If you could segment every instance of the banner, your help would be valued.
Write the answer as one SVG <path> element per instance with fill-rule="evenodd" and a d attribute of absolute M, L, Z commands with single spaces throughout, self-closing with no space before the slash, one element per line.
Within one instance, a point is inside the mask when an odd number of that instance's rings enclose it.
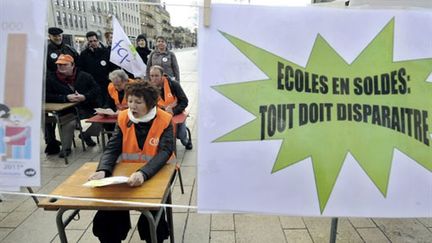
<path fill-rule="evenodd" d="M 145 64 L 130 41 L 128 37 L 114 15 L 112 20 L 113 28 L 113 43 L 111 49 L 110 58 L 110 62 L 111 62 L 131 73 L 134 74 L 134 77 L 144 77 L 146 72 L 146 66 Z"/>
<path fill-rule="evenodd" d="M 0 188 L 18 189 L 19 186 L 40 186 L 40 141 L 43 79 L 46 32 L 45 28 L 47 11 L 46 1 L 38 1 L 34 0 L 20 1 L 4 0 L 2 4 L 0 18 L 1 29 L 0 36 L 0 79 Z"/>
<path fill-rule="evenodd" d="M 255 212 L 292 215 L 315 216 L 401 217 L 432 217 L 432 47 L 429 40 L 432 35 L 432 16 L 430 11 L 333 9 L 312 7 L 302 8 L 220 5 L 212 5 L 211 27 L 201 29 L 199 36 L 200 74 L 198 177 L 198 206 L 200 212 L 228 211 Z"/>

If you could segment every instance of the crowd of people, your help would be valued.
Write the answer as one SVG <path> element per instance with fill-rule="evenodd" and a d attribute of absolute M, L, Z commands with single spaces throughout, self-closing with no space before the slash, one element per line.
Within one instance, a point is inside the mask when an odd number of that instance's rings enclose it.
<path fill-rule="evenodd" d="M 130 176 L 128 182 L 129 186 L 139 186 L 158 172 L 165 163 L 175 160 L 175 145 L 174 130 L 171 121 L 172 116 L 182 113 L 188 105 L 188 99 L 180 84 L 180 75 L 179 68 L 175 54 L 167 49 L 166 39 L 161 36 L 157 38 L 157 45 L 155 50 L 150 50 L 147 46 L 146 35 L 139 35 L 136 39 L 136 48 L 137 52 L 147 66 L 145 77 L 134 77 L 109 61 L 112 42 L 112 32 L 105 33 L 105 44 L 102 44 L 100 38 L 96 32 L 91 31 L 86 34 L 87 46 L 80 54 L 72 47 L 63 42 L 61 28 L 53 27 L 48 29 L 47 66 L 45 96 L 47 102 L 61 103 L 76 102 L 79 113 L 79 119 L 87 119 L 94 115 L 94 108 L 100 107 L 113 109 L 118 115 L 117 124 L 108 125 L 104 128 L 113 132 L 104 150 L 98 167 L 95 173 L 89 176 L 89 180 L 100 179 L 111 175 L 118 161 L 142 163 L 142 167 Z M 120 242 L 125 239 L 130 228 L 130 217 L 128 211 L 99 211 L 94 218 L 93 233 L 102 242 Z M 45 137 L 46 145 L 45 153 L 49 155 L 57 154 L 61 157 L 68 156 L 71 152 L 71 147 L 77 121 L 73 120 L 61 126 L 63 136 L 59 142 L 55 137 L 55 123 L 45 123 Z M 98 136 L 102 128 L 100 124 L 93 123 L 80 136 L 87 146 L 96 146 L 92 137 Z M 190 136 L 186 131 L 186 123 L 177 125 L 176 135 L 187 150 L 193 149 Z M 160 243 L 169 236 L 169 228 L 163 216 L 157 227 L 157 236 Z M 140 217 L 138 224 L 138 229 L 141 239 L 149 242 L 148 223 L 144 217 Z M 62 113 L 70 113 L 75 111 L 66 110 Z"/>

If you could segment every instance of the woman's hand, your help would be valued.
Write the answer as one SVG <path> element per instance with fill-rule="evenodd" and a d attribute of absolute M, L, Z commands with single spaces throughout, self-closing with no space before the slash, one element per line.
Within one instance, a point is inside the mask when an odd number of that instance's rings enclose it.
<path fill-rule="evenodd" d="M 96 180 L 100 179 L 105 178 L 106 174 L 105 175 L 105 171 L 98 171 L 89 176 L 88 180 L 90 181 L 91 180 Z"/>
<path fill-rule="evenodd" d="M 133 187 L 142 185 L 144 181 L 144 178 L 142 173 L 138 171 L 138 172 L 133 173 L 129 178 L 128 182 L 129 186 L 131 186 Z"/>

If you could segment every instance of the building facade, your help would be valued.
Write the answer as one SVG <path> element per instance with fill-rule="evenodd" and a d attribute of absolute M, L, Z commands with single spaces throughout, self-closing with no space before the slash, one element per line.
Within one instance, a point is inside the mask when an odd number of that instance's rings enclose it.
<path fill-rule="evenodd" d="M 135 39 L 139 34 L 143 34 L 147 37 L 149 47 L 154 48 L 157 36 L 163 36 L 167 39 L 168 48 L 175 48 L 175 34 L 170 22 L 170 14 L 166 9 L 164 5 L 161 5 L 160 0 L 149 0 L 142 4 L 135 1 L 130 1 L 114 2 L 105 0 L 95 1 L 73 0 L 51 0 L 48 4 L 48 27 L 58 27 L 64 30 L 63 36 L 64 42 L 75 47 L 79 51 L 83 50 L 86 46 L 86 40 L 85 36 L 88 31 L 95 31 L 104 43 L 104 33 L 108 31 L 112 31 L 112 16 L 116 17 L 133 43 L 135 43 Z M 188 43 L 176 44 L 179 46 L 189 46 L 191 43 L 187 37 L 183 39 Z"/>

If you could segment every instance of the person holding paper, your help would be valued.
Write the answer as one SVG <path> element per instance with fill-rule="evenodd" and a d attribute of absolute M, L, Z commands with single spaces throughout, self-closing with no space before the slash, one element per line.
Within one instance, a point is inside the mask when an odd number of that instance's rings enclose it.
<path fill-rule="evenodd" d="M 160 90 L 160 97 L 158 101 L 158 106 L 175 116 L 183 112 L 188 105 L 188 99 L 179 82 L 171 81 L 166 75 L 165 77 L 163 67 L 155 65 L 149 68 L 150 72 L 150 78 L 151 82 L 157 86 Z M 185 123 L 181 123 L 177 125 L 177 132 L 176 136 L 181 142 L 187 150 L 191 150 L 193 147 L 192 142 L 190 136 L 188 139 L 186 125 Z"/>
<path fill-rule="evenodd" d="M 154 175 L 168 162 L 175 162 L 173 143 L 173 129 L 171 123 L 172 115 L 157 107 L 157 103 L 159 95 L 159 89 L 149 82 L 136 82 L 126 84 L 125 91 L 129 108 L 119 112 L 118 119 L 118 128 L 108 143 L 102 155 L 96 172 L 89 176 L 89 180 L 96 180 L 111 176 L 119 158 L 121 163 L 142 163 L 143 165 L 140 169 L 129 176 L 128 183 L 131 186 L 139 186 Z M 120 242 L 125 239 L 131 226 L 130 221 L 130 216 L 128 211 L 103 211 L 101 210 L 96 213 L 93 223 L 93 234 L 98 237 L 101 242 Z M 164 214 L 157 227 L 157 238 L 160 243 L 169 236 L 169 229 Z M 138 229 L 141 239 L 150 242 L 150 235 L 148 231 L 148 223 L 146 218 L 142 214 L 138 222 Z"/>

